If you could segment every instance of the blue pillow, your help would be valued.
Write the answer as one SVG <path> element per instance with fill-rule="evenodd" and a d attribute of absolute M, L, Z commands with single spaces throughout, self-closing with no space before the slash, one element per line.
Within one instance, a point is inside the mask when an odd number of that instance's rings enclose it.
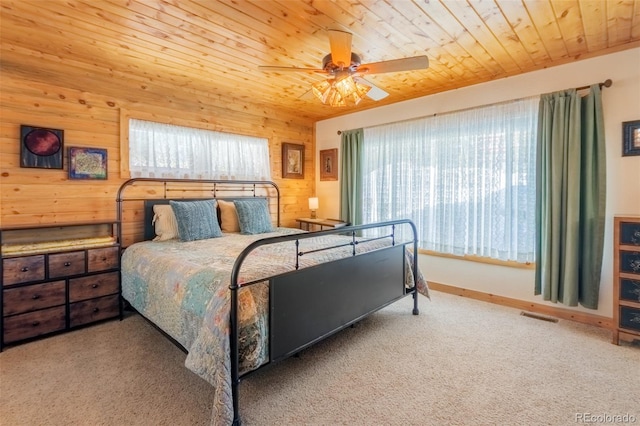
<path fill-rule="evenodd" d="M 215 200 L 183 201 L 176 201 L 170 200 L 170 204 L 174 212 L 176 218 L 179 237 L 183 241 L 192 241 L 223 236 L 217 220 L 216 204 Z"/>
<path fill-rule="evenodd" d="M 241 234 L 257 234 L 274 231 L 271 221 L 267 200 L 263 198 L 255 198 L 257 199 L 241 200 L 234 200 L 238 218 L 240 230 Z"/>

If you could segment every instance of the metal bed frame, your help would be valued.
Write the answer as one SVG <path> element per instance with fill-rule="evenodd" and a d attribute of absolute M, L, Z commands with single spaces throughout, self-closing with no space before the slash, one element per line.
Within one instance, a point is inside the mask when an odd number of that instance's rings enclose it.
<path fill-rule="evenodd" d="M 417 231 L 413 222 L 407 219 L 391 221 L 260 239 L 247 246 L 237 258 L 232 270 L 230 284 L 230 337 L 231 381 L 234 417 L 233 424 L 240 425 L 239 406 L 239 384 L 241 378 L 265 366 L 285 359 L 345 328 L 392 303 L 409 295 L 413 296 L 413 314 L 418 316 L 418 262 Z M 269 359 L 258 368 L 241 375 L 239 371 L 239 338 L 238 301 L 240 288 L 269 280 Z M 269 181 L 235 181 L 158 179 L 139 178 L 126 181 L 119 189 L 117 199 L 119 223 L 123 217 L 123 203 L 129 200 L 167 202 L 174 191 L 183 196 L 173 199 L 192 199 L 186 189 L 172 189 L 171 185 L 212 185 L 210 190 L 204 190 L 210 198 L 231 199 L 247 198 L 239 196 L 224 197 L 217 194 L 227 191 L 234 192 L 228 187 L 241 186 L 250 192 L 249 197 L 263 196 L 256 193 L 256 187 L 270 187 L 275 194 L 265 197 L 277 199 L 277 224 L 280 225 L 280 193 L 276 184 Z M 274 276 L 262 277 L 253 281 L 240 283 L 239 276 L 242 266 L 249 255 L 260 247 L 289 241 L 295 244 L 293 259 L 295 270 Z M 351 246 L 351 256 L 305 268 L 299 268 L 299 261 L 302 256 L 319 251 L 329 250 L 347 246 Z M 331 246 L 302 252 L 299 248 L 301 240 L 332 234 L 349 235 L 350 241 Z M 124 191 L 138 182 L 147 183 L 162 183 L 162 194 L 153 193 L 154 198 L 139 197 L 125 198 Z M 390 239 L 390 246 L 357 254 L 357 246 L 378 239 Z M 412 261 L 413 287 L 408 288 L 405 284 L 406 269 L 405 250 L 407 245 L 412 245 Z M 396 230 L 397 226 L 410 226 L 413 236 L 412 240 L 396 242 Z M 368 229 L 383 229 L 386 234 L 364 239 L 361 235 Z M 117 236 L 122 242 L 122 225 Z M 202 193 L 204 189 L 200 187 L 194 191 Z"/>

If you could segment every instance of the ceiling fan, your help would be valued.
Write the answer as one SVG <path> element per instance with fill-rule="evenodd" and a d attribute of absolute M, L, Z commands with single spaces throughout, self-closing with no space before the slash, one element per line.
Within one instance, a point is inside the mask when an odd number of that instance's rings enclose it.
<path fill-rule="evenodd" d="M 331 53 L 322 58 L 322 69 L 293 67 L 265 66 L 258 67 L 264 72 L 287 72 L 291 71 L 317 73 L 329 75 L 327 79 L 313 84 L 311 89 L 314 95 L 324 103 L 333 106 L 357 105 L 365 95 L 376 101 L 388 96 L 387 92 L 364 79 L 364 75 L 415 70 L 428 68 L 429 64 L 427 56 L 418 56 L 372 63 L 362 64 L 359 56 L 351 51 L 352 41 L 352 33 L 340 30 L 332 29 L 328 31 Z"/>

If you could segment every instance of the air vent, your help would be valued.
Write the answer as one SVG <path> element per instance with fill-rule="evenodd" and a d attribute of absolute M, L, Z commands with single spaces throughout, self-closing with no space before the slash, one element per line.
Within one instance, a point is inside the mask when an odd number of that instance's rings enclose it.
<path fill-rule="evenodd" d="M 559 319 L 555 318 L 546 316 L 529 312 L 526 312 L 522 311 L 520 315 L 532 318 L 549 322 L 557 323 Z"/>

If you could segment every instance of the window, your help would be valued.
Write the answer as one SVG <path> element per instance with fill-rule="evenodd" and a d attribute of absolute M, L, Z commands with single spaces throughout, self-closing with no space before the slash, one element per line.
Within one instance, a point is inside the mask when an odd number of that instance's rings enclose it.
<path fill-rule="evenodd" d="M 524 99 L 425 118 L 364 129 L 363 178 L 363 222 L 369 222 L 405 218 L 412 219 L 418 228 L 420 248 L 459 256 L 469 255 L 521 262 L 533 262 L 535 242 L 535 161 L 538 97 Z"/>
<path fill-rule="evenodd" d="M 270 180 L 269 148 L 267 139 L 159 123 L 135 119 L 129 119 L 129 167 L 132 177 L 180 178 L 187 179 L 266 180 Z"/>

